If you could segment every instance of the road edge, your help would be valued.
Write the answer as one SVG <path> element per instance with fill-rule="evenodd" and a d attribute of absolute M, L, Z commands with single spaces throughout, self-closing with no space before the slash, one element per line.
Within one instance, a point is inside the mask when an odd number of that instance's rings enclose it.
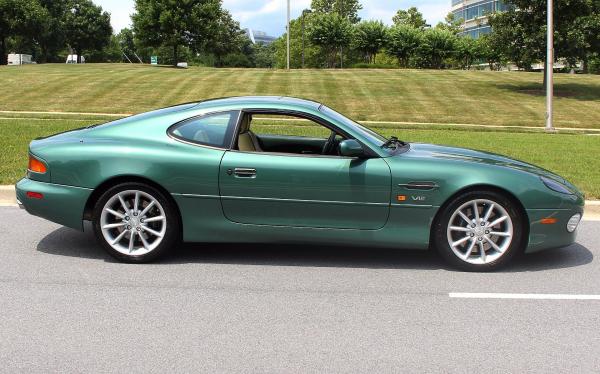
<path fill-rule="evenodd" d="M 0 206 L 16 206 L 16 200 L 15 187 L 12 185 L 0 185 Z M 585 204 L 585 213 L 584 220 L 600 220 L 600 200 L 588 200 Z"/>

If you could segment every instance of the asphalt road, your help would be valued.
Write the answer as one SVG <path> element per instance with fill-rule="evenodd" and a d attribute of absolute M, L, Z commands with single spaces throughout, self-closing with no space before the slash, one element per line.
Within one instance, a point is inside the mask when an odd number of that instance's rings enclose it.
<path fill-rule="evenodd" d="M 600 222 L 582 222 L 578 244 L 559 250 L 524 256 L 513 267 L 495 274 L 474 274 L 452 271 L 431 253 L 314 247 L 205 245 L 185 245 L 164 262 L 148 265 L 125 265 L 106 257 L 90 233 L 81 233 L 32 217 L 14 207 L 4 207 L 0 209 L 0 372 L 256 372 L 323 372 L 596 372 L 600 371 L 600 300 L 465 299 L 448 297 L 451 292 L 520 293 L 600 295 Z"/>

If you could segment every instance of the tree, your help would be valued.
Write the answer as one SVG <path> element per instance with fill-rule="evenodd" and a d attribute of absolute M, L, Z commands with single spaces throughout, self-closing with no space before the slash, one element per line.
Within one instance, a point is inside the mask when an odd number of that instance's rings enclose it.
<path fill-rule="evenodd" d="M 531 64 L 537 61 L 546 61 L 546 16 L 547 4 L 546 0 L 506 0 L 509 6 L 507 11 L 490 15 L 489 21 L 493 31 L 491 40 L 502 52 L 504 56 L 525 70 L 531 70 Z M 585 60 L 590 53 L 597 52 L 593 47 L 598 29 L 590 33 L 589 30 L 594 30 L 586 20 L 593 19 L 600 9 L 600 3 L 596 0 L 554 0 L 554 19 L 555 59 L 564 59 L 572 66 L 578 61 Z M 546 76 L 544 73 L 544 86 Z"/>
<path fill-rule="evenodd" d="M 321 47 L 325 52 L 329 67 L 336 67 L 338 51 L 349 45 L 352 39 L 352 26 L 350 21 L 336 13 L 326 13 L 324 14 L 315 14 L 313 19 L 308 28 L 308 34 L 311 41 L 316 45 Z"/>
<path fill-rule="evenodd" d="M 63 28 L 61 23 L 66 12 L 71 10 L 68 7 L 69 0 L 38 0 L 41 6 L 45 8 L 48 13 L 44 20 L 42 29 L 40 33 L 36 38 L 40 49 L 40 55 L 37 59 L 37 63 L 50 62 L 54 62 L 58 61 L 58 54 L 65 46 L 65 37 Z"/>
<path fill-rule="evenodd" d="M 110 17 L 109 13 L 103 11 L 101 7 L 94 5 L 91 0 L 71 0 L 67 3 L 68 9 L 63 18 L 61 23 L 64 31 L 65 39 L 77 56 L 78 63 L 81 62 L 81 56 L 84 51 L 94 51 L 101 50 L 109 44 L 112 33 L 112 28 L 110 22 Z"/>
<path fill-rule="evenodd" d="M 439 28 L 444 29 L 451 32 L 456 35 L 458 35 L 462 29 L 461 26 L 464 22 L 463 18 L 456 19 L 456 17 L 454 13 L 451 12 L 447 14 L 445 18 L 445 22 L 439 22 L 436 26 L 436 28 Z"/>
<path fill-rule="evenodd" d="M 412 26 L 404 24 L 400 24 L 392 27 L 389 31 L 388 35 L 387 52 L 397 58 L 401 67 L 409 67 L 410 59 L 415 56 L 418 51 L 422 41 L 422 31 Z"/>
<path fill-rule="evenodd" d="M 215 55 L 218 67 L 222 65 L 221 59 L 225 56 L 232 53 L 240 53 L 244 47 L 249 48 L 250 41 L 244 32 L 239 28 L 239 23 L 232 18 L 230 13 L 222 9 L 218 18 L 217 17 L 213 37 L 206 42 L 205 49 L 211 52 Z M 242 65 L 238 63 L 237 66 Z"/>
<path fill-rule="evenodd" d="M 585 34 L 585 38 L 588 44 L 588 48 L 585 52 L 585 56 L 583 60 L 583 69 L 585 72 L 589 72 L 588 67 L 590 60 L 598 62 L 600 53 L 600 1 L 596 1 L 594 8 L 593 14 L 582 18 L 582 28 Z"/>
<path fill-rule="evenodd" d="M 314 12 L 321 13 L 336 13 L 342 17 L 348 19 L 352 24 L 357 23 L 361 20 L 357 13 L 363 8 L 359 0 L 312 0 L 311 7 Z"/>
<path fill-rule="evenodd" d="M 367 62 L 372 63 L 374 62 L 376 56 L 382 48 L 386 45 L 387 39 L 387 27 L 380 21 L 363 21 L 356 25 L 353 35 L 353 47 L 364 55 Z"/>
<path fill-rule="evenodd" d="M 311 38 L 309 34 L 309 30 L 316 15 L 315 13 L 307 13 L 304 17 L 305 26 L 304 41 L 303 44 L 302 18 L 291 20 L 290 25 L 290 64 L 291 68 L 300 68 L 304 67 L 317 68 L 325 67 L 327 63 L 327 56 L 324 56 L 320 47 L 312 43 Z M 286 42 L 287 34 L 285 34 L 272 43 L 272 47 L 274 55 L 274 66 L 281 68 L 286 67 L 287 53 L 287 49 Z M 302 55 L 304 45 L 304 59 L 305 63 L 302 67 Z"/>
<path fill-rule="evenodd" d="M 411 26 L 417 29 L 423 29 L 427 27 L 427 24 L 423 16 L 416 7 L 411 7 L 407 10 L 398 10 L 396 14 L 393 18 L 394 25 L 406 25 Z"/>
<path fill-rule="evenodd" d="M 476 41 L 480 52 L 481 58 L 485 59 L 489 66 L 490 70 L 500 70 L 504 59 L 501 51 L 496 44 L 492 39 L 494 35 L 487 34 L 479 37 Z"/>
<path fill-rule="evenodd" d="M 469 70 L 474 62 L 482 56 L 480 43 L 476 42 L 478 41 L 468 36 L 463 37 L 459 37 L 456 41 L 455 47 L 456 49 L 456 59 L 461 68 Z"/>
<path fill-rule="evenodd" d="M 135 40 L 134 35 L 132 30 L 128 28 L 123 28 L 116 36 L 117 41 L 121 51 L 131 60 L 136 52 Z"/>
<path fill-rule="evenodd" d="M 173 65 L 177 65 L 180 47 L 185 46 L 197 52 L 205 50 L 208 43 L 216 37 L 218 23 L 222 15 L 221 0 L 135 0 L 135 12 L 132 16 L 133 27 L 136 37 L 144 46 L 157 47 L 165 46 L 172 49 Z"/>
<path fill-rule="evenodd" d="M 10 37 L 22 37 L 31 42 L 40 33 L 47 15 L 47 11 L 34 0 L 0 0 L 0 65 L 7 65 L 7 39 Z"/>
<path fill-rule="evenodd" d="M 436 69 L 440 69 L 443 67 L 445 60 L 453 55 L 455 51 L 457 40 L 457 36 L 447 30 L 434 28 L 425 30 L 419 50 L 420 57 L 424 66 Z"/>
<path fill-rule="evenodd" d="M 267 45 L 259 44 L 252 45 L 252 50 L 254 66 L 258 68 L 273 68 L 275 65 L 275 47 L 273 43 Z"/>

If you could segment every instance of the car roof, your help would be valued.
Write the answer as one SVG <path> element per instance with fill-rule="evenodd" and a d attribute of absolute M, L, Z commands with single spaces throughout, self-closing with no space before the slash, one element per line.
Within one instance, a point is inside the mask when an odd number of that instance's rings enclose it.
<path fill-rule="evenodd" d="M 299 98 L 280 96 L 241 96 L 239 97 L 234 97 L 210 99 L 200 102 L 198 104 L 194 109 L 217 107 L 221 106 L 236 107 L 241 109 L 251 107 L 258 107 L 263 106 L 268 108 L 271 105 L 276 106 L 280 106 L 282 105 L 292 107 L 316 110 L 320 108 L 322 104 L 314 101 Z"/>

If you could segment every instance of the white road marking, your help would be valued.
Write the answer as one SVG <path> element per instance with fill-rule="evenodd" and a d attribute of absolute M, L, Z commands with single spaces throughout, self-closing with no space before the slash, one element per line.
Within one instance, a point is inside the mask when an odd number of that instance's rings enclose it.
<path fill-rule="evenodd" d="M 572 294 L 538 294 L 516 293 L 449 293 L 450 298 L 486 299 L 517 299 L 540 300 L 600 300 L 600 295 Z"/>

